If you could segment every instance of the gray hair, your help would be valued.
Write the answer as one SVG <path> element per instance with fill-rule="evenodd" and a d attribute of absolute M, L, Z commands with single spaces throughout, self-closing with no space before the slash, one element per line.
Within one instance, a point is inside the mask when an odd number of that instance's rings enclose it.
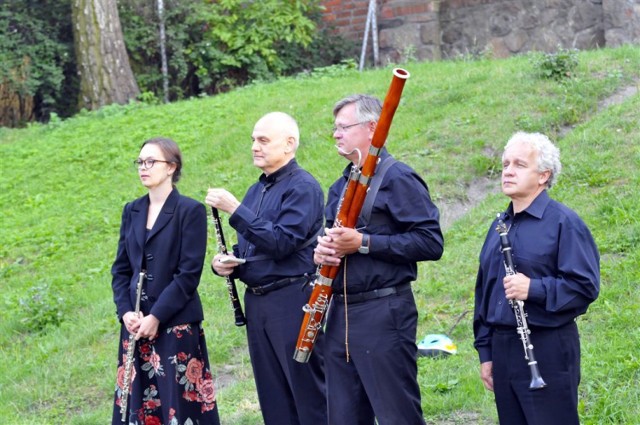
<path fill-rule="evenodd" d="M 547 182 L 547 187 L 550 188 L 556 183 L 558 177 L 561 172 L 562 166 L 560 160 L 560 151 L 551 141 L 548 137 L 540 133 L 515 132 L 508 141 L 504 149 L 508 149 L 513 144 L 519 142 L 527 144 L 538 152 L 538 172 L 543 172 L 549 170 L 550 174 L 549 178 Z"/>
<path fill-rule="evenodd" d="M 356 119 L 360 122 L 375 121 L 377 122 L 380 116 L 382 108 L 382 104 L 380 100 L 373 96 L 361 94 L 356 94 L 345 98 L 337 102 L 334 107 L 333 112 L 334 118 L 342 108 L 350 104 L 355 104 L 356 110 Z"/>

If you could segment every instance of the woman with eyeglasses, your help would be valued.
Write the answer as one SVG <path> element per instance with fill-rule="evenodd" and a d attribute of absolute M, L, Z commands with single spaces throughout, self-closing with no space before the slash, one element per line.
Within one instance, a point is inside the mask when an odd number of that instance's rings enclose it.
<path fill-rule="evenodd" d="M 207 239 L 207 217 L 204 205 L 179 193 L 175 185 L 180 178 L 182 166 L 181 152 L 173 139 L 155 138 L 144 142 L 134 164 L 142 184 L 149 191 L 146 195 L 126 204 L 123 211 L 117 253 L 112 269 L 112 285 L 118 317 L 122 325 L 119 342 L 118 369 L 112 424 L 219 424 L 218 412 L 213 380 L 202 326 L 203 310 L 197 290 L 204 262 Z M 134 349 L 131 358 L 127 360 L 129 345 Z M 125 384 L 125 376 L 129 378 L 130 385 Z M 141 291 L 136 290 L 141 281 Z"/>

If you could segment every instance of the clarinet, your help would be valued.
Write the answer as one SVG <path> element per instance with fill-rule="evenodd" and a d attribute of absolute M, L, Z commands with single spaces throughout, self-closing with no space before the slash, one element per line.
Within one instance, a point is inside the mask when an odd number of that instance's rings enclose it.
<path fill-rule="evenodd" d="M 530 368 L 531 380 L 529 387 L 531 391 L 542 389 L 547 385 L 541 376 L 534 356 L 533 345 L 530 339 L 530 330 L 526 321 L 527 314 L 524 309 L 524 302 L 521 300 L 510 299 L 509 301 L 514 313 L 517 325 L 517 331 L 523 344 L 524 352 L 524 357 L 528 362 Z M 510 276 L 516 274 L 515 268 L 512 256 L 510 243 L 507 236 L 508 230 L 504 222 L 499 218 L 496 230 L 500 236 L 501 253 L 503 253 L 506 275 Z"/>
<path fill-rule="evenodd" d="M 121 399 L 121 406 L 120 410 L 122 417 L 121 421 L 126 422 L 128 399 L 130 391 L 131 377 L 133 366 L 136 342 L 134 334 L 130 334 L 129 337 L 126 358 Z M 136 288 L 136 299 L 135 312 L 136 316 L 139 316 L 143 280 L 146 275 L 144 269 L 139 273 L 139 277 Z"/>
<path fill-rule="evenodd" d="M 379 120 L 374 132 L 370 148 L 361 170 L 354 172 L 353 167 L 334 223 L 334 227 L 356 228 L 357 220 L 362 208 L 370 182 L 379 161 L 379 155 L 383 148 L 406 81 L 410 76 L 409 72 L 401 68 L 394 68 L 393 73 L 393 78 L 383 104 Z M 300 363 L 308 362 L 312 352 L 328 306 L 332 296 L 332 283 L 341 267 L 337 266 L 321 266 L 317 272 L 309 302 L 303 308 L 304 314 L 293 358 Z"/>
<path fill-rule="evenodd" d="M 246 325 L 246 319 L 243 313 L 242 307 L 238 297 L 237 289 L 234 280 L 230 276 L 226 276 L 226 284 L 235 318 L 235 326 L 241 326 Z M 217 208 L 211 207 L 217 240 L 218 246 L 218 251 L 224 255 L 228 255 L 228 253 L 223 233 L 222 226 Z"/>

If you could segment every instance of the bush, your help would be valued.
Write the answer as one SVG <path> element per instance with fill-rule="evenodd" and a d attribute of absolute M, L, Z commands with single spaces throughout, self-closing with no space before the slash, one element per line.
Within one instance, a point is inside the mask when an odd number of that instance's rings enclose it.
<path fill-rule="evenodd" d="M 249 1 L 245 0 L 229 0 L 213 2 L 198 0 L 170 0 L 166 2 L 165 15 L 166 42 L 169 70 L 170 100 L 221 92 L 258 80 L 272 80 L 282 75 L 291 75 L 306 70 L 338 63 L 355 52 L 355 45 L 344 41 L 330 29 L 317 30 L 321 21 L 320 0 L 285 2 L 278 0 Z M 158 19 L 154 4 L 145 0 L 127 0 L 119 3 L 120 16 L 132 68 L 142 91 L 152 92 L 161 97 L 160 57 L 157 37 Z"/>
<path fill-rule="evenodd" d="M 577 56 L 578 52 L 576 49 L 564 49 L 559 47 L 557 52 L 553 53 L 533 53 L 531 61 L 535 68 L 537 73 L 541 78 L 548 79 L 552 79 L 559 81 L 566 78 L 570 78 L 578 64 L 578 60 Z"/>
<path fill-rule="evenodd" d="M 142 93 L 152 93 L 159 99 L 163 99 L 162 86 L 161 61 L 158 36 L 159 24 L 155 1 L 139 0 L 125 0 L 118 3 L 120 20 L 132 70 Z M 169 99 L 177 100 L 199 94 L 197 82 L 194 83 L 194 68 L 189 62 L 186 52 L 187 46 L 195 40 L 201 40 L 204 32 L 204 25 L 199 16 L 203 3 L 199 0 L 167 0 L 164 11 L 169 81 Z"/>
<path fill-rule="evenodd" d="M 340 67 L 345 66 L 358 65 L 354 63 L 358 56 L 358 47 L 355 41 L 345 39 L 337 33 L 334 28 L 321 26 L 321 15 L 319 14 L 313 18 L 320 30 L 315 33 L 311 42 L 308 46 L 291 45 L 281 44 L 277 46 L 280 57 L 284 65 L 283 75 L 292 75 L 305 72 L 315 71 L 322 68 L 331 67 L 335 65 Z"/>
<path fill-rule="evenodd" d="M 22 314 L 24 317 L 20 320 L 29 330 L 38 332 L 43 330 L 48 326 L 58 326 L 61 322 L 63 318 L 63 314 L 62 310 L 64 303 L 63 298 L 55 295 L 48 284 L 42 284 L 31 287 L 28 291 L 27 297 L 20 299 L 19 303 L 22 309 Z"/>

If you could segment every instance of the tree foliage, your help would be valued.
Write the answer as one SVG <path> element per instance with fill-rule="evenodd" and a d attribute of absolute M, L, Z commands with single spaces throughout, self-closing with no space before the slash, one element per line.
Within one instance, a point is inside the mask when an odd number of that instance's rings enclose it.
<path fill-rule="evenodd" d="M 162 89 L 161 61 L 158 36 L 158 17 L 156 11 L 155 2 L 144 0 L 127 0 L 119 2 L 120 17 L 131 66 L 140 88 L 143 93 L 155 95 L 161 93 Z M 191 94 L 190 67 L 185 56 L 184 51 L 190 40 L 197 36 L 201 31 L 197 23 L 197 1 L 191 0 L 170 0 L 165 2 L 165 9 L 166 47 L 169 58 L 170 98 L 175 100 L 182 98 L 184 92 L 188 98 Z"/>
<path fill-rule="evenodd" d="M 169 78 L 169 96 L 171 100 L 226 91 L 256 80 L 266 80 L 339 63 L 343 59 L 357 57 L 357 46 L 343 39 L 321 24 L 321 0 L 165 0 L 165 20 Z M 65 118 L 78 112 L 77 102 L 80 84 L 73 42 L 71 1 L 67 0 L 7 0 L 0 3 L 0 88 L 32 97 L 35 120 L 47 121 L 51 112 Z M 142 93 L 141 98 L 147 101 L 161 97 L 162 87 L 158 31 L 159 26 L 155 0 L 118 0 L 120 20 L 131 67 Z"/>
<path fill-rule="evenodd" d="M 74 86 L 77 82 L 74 62 L 73 41 L 71 34 L 70 2 L 62 0 L 47 0 L 13 1 L 9 0 L 0 6 L 0 84 L 5 84 L 8 88 L 21 96 L 32 96 L 34 100 L 35 114 L 36 118 L 46 118 L 49 112 L 55 109 L 62 116 L 71 115 L 75 110 L 72 103 L 78 91 Z"/>
<path fill-rule="evenodd" d="M 316 24 L 307 16 L 317 10 L 318 4 L 317 0 L 296 1 L 262 0 L 264 1 L 223 0 L 212 4 L 204 16 L 208 30 L 205 35 L 204 42 L 190 51 L 190 56 L 197 67 L 196 74 L 206 83 L 209 77 L 224 83 L 228 73 L 234 73 L 241 82 L 256 79 L 266 79 L 275 75 L 281 75 L 286 68 L 286 64 L 279 57 L 277 48 L 278 44 L 292 47 L 307 46 L 311 43 Z"/>
<path fill-rule="evenodd" d="M 320 0 L 289 1 L 273 0 L 250 1 L 244 0 L 222 0 L 218 1 L 194 0 L 168 0 L 165 4 L 165 20 L 167 49 L 169 58 L 170 88 L 170 99 L 221 92 L 255 80 L 267 80 L 315 67 L 333 64 L 355 52 L 355 47 L 335 35 L 329 30 L 318 30 L 321 14 Z M 161 85 L 160 60 L 157 38 L 158 19 L 153 6 L 144 0 L 126 0 L 120 3 L 120 15 L 133 69 L 142 90 L 159 94 Z"/>

